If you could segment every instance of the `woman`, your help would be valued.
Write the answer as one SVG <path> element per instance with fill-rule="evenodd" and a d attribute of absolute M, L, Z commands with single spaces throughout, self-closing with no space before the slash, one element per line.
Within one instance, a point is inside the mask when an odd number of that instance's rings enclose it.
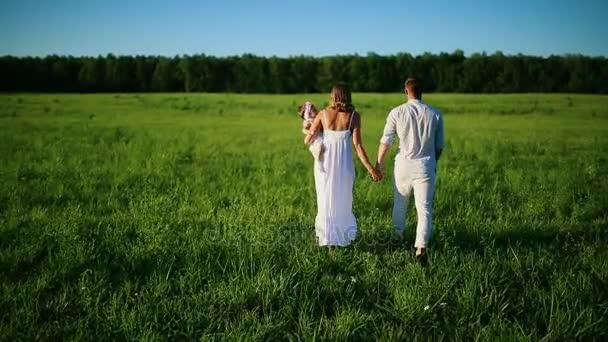
<path fill-rule="evenodd" d="M 323 155 L 321 163 L 315 163 L 314 173 L 317 196 L 318 212 L 315 221 L 316 234 L 318 238 L 320 246 L 347 246 L 355 239 L 357 232 L 357 223 L 352 211 L 352 200 L 353 186 L 355 174 L 352 153 L 351 141 L 355 148 L 358 158 L 375 181 L 380 180 L 382 175 L 371 165 L 362 143 L 361 120 L 352 103 L 351 94 L 345 84 L 338 84 L 333 87 L 330 96 L 329 105 L 316 116 L 309 133 L 305 139 L 305 144 L 311 144 L 316 134 L 322 134 L 323 142 Z"/>

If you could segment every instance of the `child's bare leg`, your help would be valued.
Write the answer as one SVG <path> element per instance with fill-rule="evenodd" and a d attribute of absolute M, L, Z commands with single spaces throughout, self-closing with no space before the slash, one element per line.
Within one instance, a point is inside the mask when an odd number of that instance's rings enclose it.
<path fill-rule="evenodd" d="M 322 151 L 323 147 L 322 144 L 321 144 L 314 142 L 314 143 L 310 145 L 310 150 L 315 160 L 321 161 L 322 155 Z"/>
<path fill-rule="evenodd" d="M 319 144 L 319 152 L 317 158 L 319 161 L 323 161 L 324 152 L 324 148 L 323 144 L 319 143 L 318 146 Z"/>

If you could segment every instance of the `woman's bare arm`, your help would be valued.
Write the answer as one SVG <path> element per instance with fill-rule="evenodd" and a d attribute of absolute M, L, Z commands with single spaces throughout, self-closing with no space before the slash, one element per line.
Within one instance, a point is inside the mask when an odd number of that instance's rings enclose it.
<path fill-rule="evenodd" d="M 322 116 L 325 114 L 323 110 L 317 114 L 311 126 L 308 130 L 308 132 L 304 139 L 304 143 L 307 145 L 311 144 L 317 134 L 323 130 L 322 121 Z"/>
<path fill-rule="evenodd" d="M 310 133 L 310 129 L 312 125 L 312 121 L 308 121 L 304 120 L 303 122 L 302 120 L 302 132 L 304 135 L 308 135 Z"/>
<path fill-rule="evenodd" d="M 356 111 L 353 118 L 352 135 L 353 133 L 353 144 L 356 151 L 358 157 L 361 162 L 367 170 L 374 180 L 381 180 L 382 176 L 373 166 L 369 160 L 365 149 L 362 142 L 361 123 L 360 115 Z"/>

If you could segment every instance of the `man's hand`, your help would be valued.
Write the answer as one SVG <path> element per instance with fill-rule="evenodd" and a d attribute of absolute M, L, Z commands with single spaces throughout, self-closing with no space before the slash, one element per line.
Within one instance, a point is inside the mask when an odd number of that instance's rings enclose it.
<path fill-rule="evenodd" d="M 381 176 L 380 180 L 383 180 L 384 176 L 384 165 L 381 164 L 377 162 L 375 166 L 375 169 Z"/>

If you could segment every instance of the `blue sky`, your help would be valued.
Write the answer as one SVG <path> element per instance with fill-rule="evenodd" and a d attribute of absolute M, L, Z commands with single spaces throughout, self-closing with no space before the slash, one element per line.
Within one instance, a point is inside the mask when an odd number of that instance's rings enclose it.
<path fill-rule="evenodd" d="M 118 54 L 174 55 L 202 53 L 221 56 L 249 53 L 266 56 L 360 54 L 374 52 L 382 55 L 403 52 L 414 54 L 448 52 L 461 49 L 467 54 L 485 51 L 489 53 L 499 50 L 507 54 L 549 55 L 566 53 L 608 56 L 608 0 L 450 1 L 357 1 L 223 0 L 211 1 L 177 0 L 173 1 L 107 0 L 0 0 L 0 55 L 43 56 L 48 54 L 95 55 L 111 53 Z"/>

